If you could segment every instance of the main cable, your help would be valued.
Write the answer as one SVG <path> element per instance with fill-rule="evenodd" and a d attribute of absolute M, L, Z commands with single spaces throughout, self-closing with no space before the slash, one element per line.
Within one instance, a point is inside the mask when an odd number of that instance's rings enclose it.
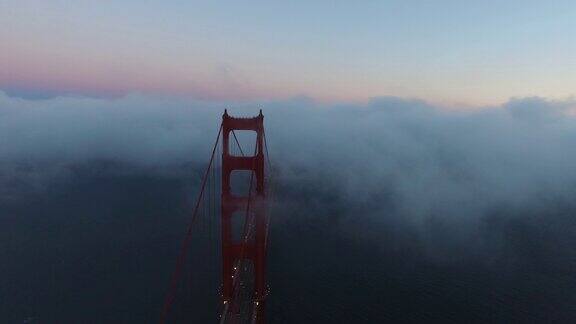
<path fill-rule="evenodd" d="M 189 224 L 186 233 L 185 238 L 183 241 L 179 256 L 177 258 L 175 271 L 172 275 L 171 283 L 169 287 L 160 319 L 160 323 L 162 324 L 166 323 L 166 318 L 174 299 L 176 288 L 182 272 L 182 268 L 184 264 L 188 250 L 189 243 L 191 239 L 193 226 L 197 218 L 199 206 L 202 200 L 207 180 L 212 163 L 222 130 L 222 124 L 219 129 L 215 143 L 213 147 L 211 157 L 207 168 L 204 174 L 200 192 Z"/>

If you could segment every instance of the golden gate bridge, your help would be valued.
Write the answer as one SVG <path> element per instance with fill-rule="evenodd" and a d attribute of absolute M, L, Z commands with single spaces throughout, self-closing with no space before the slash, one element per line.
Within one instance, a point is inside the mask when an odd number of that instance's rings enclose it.
<path fill-rule="evenodd" d="M 162 311 L 160 323 L 188 322 L 194 317 L 195 307 L 191 291 L 200 285 L 211 288 L 203 290 L 209 292 L 204 300 L 218 303 L 217 312 L 214 316 L 214 322 L 224 323 L 265 323 L 266 300 L 269 291 L 266 279 L 266 255 L 270 222 L 269 209 L 273 196 L 272 165 L 269 157 L 264 125 L 264 118 L 261 109 L 258 116 L 246 118 L 231 117 L 226 110 L 222 116 L 222 122 L 216 137 L 208 164 L 203 174 L 198 194 L 172 276 Z M 239 139 L 239 132 L 256 134 L 255 138 L 247 144 Z M 203 265 L 205 269 L 202 275 L 194 271 Z"/>

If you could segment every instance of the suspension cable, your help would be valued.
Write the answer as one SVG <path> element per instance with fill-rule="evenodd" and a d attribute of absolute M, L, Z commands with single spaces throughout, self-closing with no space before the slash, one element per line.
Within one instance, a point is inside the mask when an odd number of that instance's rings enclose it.
<path fill-rule="evenodd" d="M 160 324 L 165 324 L 168 312 L 173 302 L 178 282 L 182 273 L 182 268 L 184 264 L 188 250 L 189 245 L 192 235 L 192 228 L 197 218 L 199 206 L 201 202 L 209 173 L 219 141 L 222 130 L 222 126 L 220 126 L 218 133 L 212 152 L 209 164 L 204 174 L 201 187 L 191 219 L 187 229 L 185 237 L 182 244 L 181 249 L 176 262 L 176 267 L 174 271 L 165 301 L 160 320 Z"/>
<path fill-rule="evenodd" d="M 271 161 L 269 155 L 267 142 L 266 138 L 266 134 L 264 130 L 263 131 L 264 144 L 266 157 L 268 163 L 269 169 L 270 167 L 270 173 L 272 170 L 272 166 Z"/>
<path fill-rule="evenodd" d="M 242 149 L 237 137 L 234 131 L 235 130 L 231 130 L 232 133 L 236 143 L 239 149 L 242 156 L 245 156 Z"/>

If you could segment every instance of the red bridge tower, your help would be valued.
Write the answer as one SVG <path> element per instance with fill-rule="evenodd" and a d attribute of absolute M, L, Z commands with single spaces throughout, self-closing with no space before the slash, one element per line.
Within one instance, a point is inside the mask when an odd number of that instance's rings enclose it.
<path fill-rule="evenodd" d="M 263 117 L 261 109 L 259 115 L 251 118 L 238 118 L 232 117 L 225 111 L 222 118 L 222 130 L 223 140 L 222 163 L 221 223 L 222 253 L 222 300 L 224 307 L 222 322 L 233 319 L 225 317 L 233 317 L 234 308 L 239 306 L 234 304 L 239 287 L 238 268 L 244 260 L 251 261 L 253 266 L 253 305 L 252 318 L 254 323 L 264 323 L 265 317 L 266 280 L 265 276 L 267 225 L 265 210 L 265 167 L 263 139 L 264 135 Z M 248 130 L 256 132 L 256 139 L 255 156 L 234 156 L 230 154 L 230 133 L 236 130 Z M 255 177 L 255 193 L 249 190 L 248 196 L 236 196 L 231 193 L 231 173 L 235 170 L 244 170 L 252 172 L 250 184 L 252 188 L 252 177 Z M 246 217 L 245 222 L 255 230 L 252 236 L 246 228 L 247 233 L 242 233 L 242 240 L 233 241 L 232 217 Z M 253 225 L 249 220 L 253 216 Z"/>

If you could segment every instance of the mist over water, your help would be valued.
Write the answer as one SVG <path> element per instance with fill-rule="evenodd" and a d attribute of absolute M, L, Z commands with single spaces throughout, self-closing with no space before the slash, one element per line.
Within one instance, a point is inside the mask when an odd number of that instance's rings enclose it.
<path fill-rule="evenodd" d="M 225 107 L 234 115 L 253 115 L 263 107 L 268 144 L 277 175 L 278 192 L 273 214 L 268 269 L 271 292 L 267 312 L 272 323 L 397 322 L 570 322 L 576 319 L 576 204 L 576 101 L 549 101 L 542 98 L 513 99 L 499 107 L 470 111 L 452 111 L 417 100 L 390 97 L 378 98 L 365 105 L 323 105 L 302 97 L 280 102 L 231 103 L 201 102 L 135 95 L 113 100 L 66 97 L 43 100 L 24 100 L 0 94 L 0 227 L 2 260 L 11 260 L 0 267 L 0 317 L 14 323 L 130 322 L 156 322 L 198 186 Z M 192 298 L 200 320 L 211 319 L 213 294 L 206 298 L 201 284 Z"/>

